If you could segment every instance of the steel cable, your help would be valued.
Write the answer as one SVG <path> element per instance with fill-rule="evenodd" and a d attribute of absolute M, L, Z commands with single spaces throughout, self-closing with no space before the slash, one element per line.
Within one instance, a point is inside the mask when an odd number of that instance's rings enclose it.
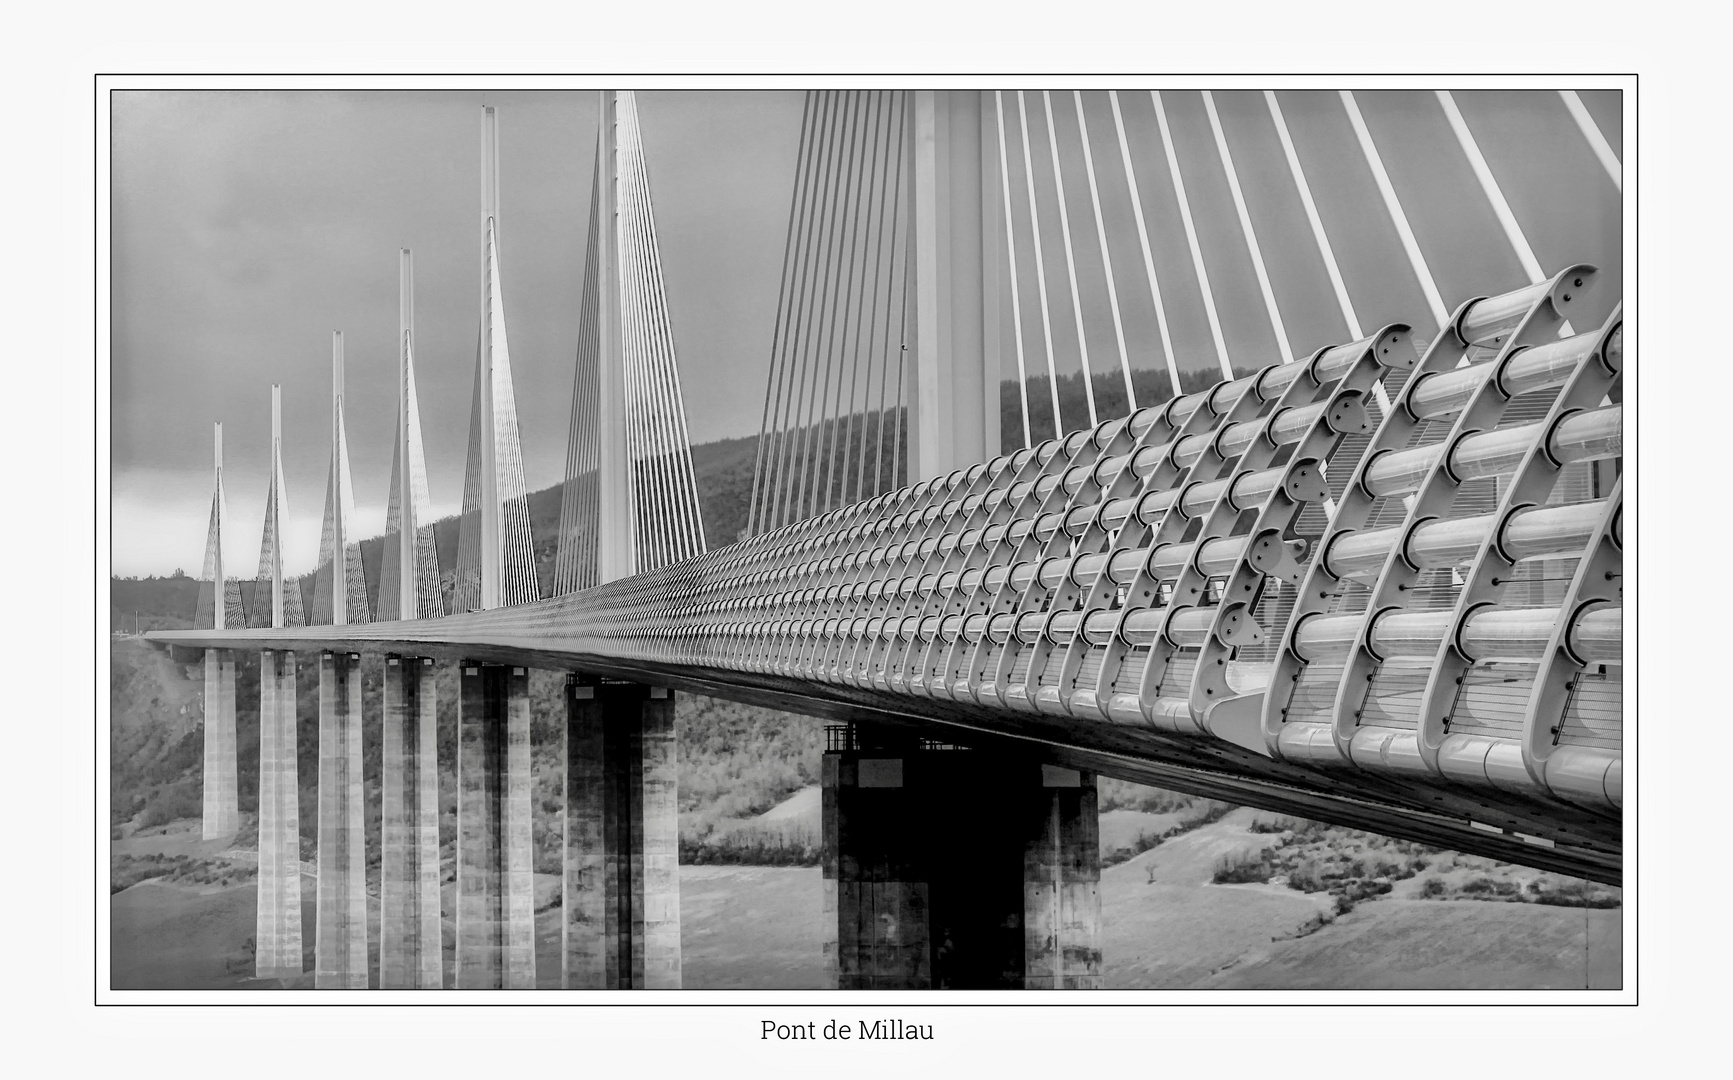
<path fill-rule="evenodd" d="M 828 512 L 832 505 L 836 458 L 836 446 L 842 422 L 841 403 L 842 384 L 841 369 L 844 354 L 848 352 L 848 318 L 854 307 L 856 255 L 859 245 L 861 203 L 871 172 L 864 168 L 868 141 L 863 139 L 858 163 L 861 183 L 854 184 L 856 177 L 851 175 L 854 204 L 847 232 L 849 238 L 848 275 L 842 298 L 841 339 L 837 343 L 834 365 L 837 369 L 836 396 L 833 400 L 832 416 L 826 432 L 823 501 L 823 512 Z M 874 148 L 876 152 L 876 118 L 877 96 L 875 92 L 870 98 L 874 111 L 875 135 Z M 864 255 L 861 270 L 864 283 Z M 817 471 L 815 467 L 815 487 L 817 483 Z M 864 121 L 857 121 L 857 125 L 864 126 Z M 815 511 L 820 506 L 815 499 Z M 870 200 L 866 204 L 870 213 Z"/>
<path fill-rule="evenodd" d="M 837 206 L 840 201 L 836 197 L 841 180 L 841 148 L 845 138 L 842 117 L 843 104 L 834 111 L 833 143 L 827 147 L 825 190 L 822 216 L 825 222 L 813 249 L 813 259 L 823 265 L 822 285 L 819 271 L 815 268 L 812 274 L 810 299 L 817 305 L 809 320 L 803 303 L 803 328 L 796 345 L 802 373 L 798 398 L 791 410 L 791 453 L 784 481 L 786 492 L 786 522 L 806 517 L 799 501 L 805 485 L 805 464 L 808 458 L 811 406 L 818 379 L 816 344 L 821 331 L 817 328 L 829 290 L 829 269 Z M 835 96 L 840 101 L 852 100 L 852 94 Z"/>
<path fill-rule="evenodd" d="M 763 484 L 766 454 L 770 436 L 770 413 L 773 389 L 780 398 L 782 367 L 778 364 L 784 313 L 789 290 L 790 268 L 798 209 L 804 205 L 804 164 L 810 149 L 810 122 L 812 118 L 813 92 L 809 91 L 804 96 L 800 135 L 797 151 L 795 183 L 791 195 L 776 314 L 774 322 L 769 373 L 767 377 L 758 444 L 755 449 L 754 477 L 748 511 L 747 526 L 748 535 L 758 532 L 758 515 Z"/>
<path fill-rule="evenodd" d="M 1049 376 L 1049 385 L 1054 425 L 1054 437 L 1059 437 L 1063 431 L 1057 384 L 1057 378 L 1039 222 L 1027 120 L 1027 111 L 1023 91 L 1018 91 L 1018 106 L 1027 193 L 1032 233 L 1032 245 L 1035 258 L 1043 335 Z"/>
<path fill-rule="evenodd" d="M 884 185 L 880 184 L 879 150 L 881 134 L 888 134 L 888 126 L 883 124 L 885 92 L 875 92 L 872 145 L 873 154 L 869 177 L 868 212 L 863 231 L 872 237 L 871 246 L 874 252 L 872 316 L 876 319 L 879 265 L 882 260 L 879 237 L 873 230 L 872 191 L 878 194 L 878 232 L 882 232 L 883 219 Z M 853 434 L 862 340 L 862 322 L 872 323 L 867 318 L 867 305 L 863 302 L 856 310 L 846 429 L 843 439 L 843 459 L 841 473 L 842 490 L 838 500 L 845 505 L 853 500 L 849 499 L 848 474 L 853 457 Z M 865 254 L 863 254 L 862 294 L 866 291 Z M 868 360 L 870 376 L 871 357 L 869 352 Z M 859 486 L 856 482 L 856 499 Z"/>
<path fill-rule="evenodd" d="M 1068 279 L 1078 343 L 1080 363 L 1090 428 L 1095 427 L 1099 422 L 1093 388 L 1086 334 L 1078 284 L 1062 169 L 1058 153 L 1057 136 L 1049 91 L 1043 90 L 1042 94 L 1054 179 Z"/>
<path fill-rule="evenodd" d="M 1108 242 L 1082 98 L 1081 91 L 1073 91 L 1074 105 L 1077 118 L 1098 242 L 1101 252 L 1114 329 L 1127 395 L 1127 415 L 1137 408 L 1135 391 Z"/>
<path fill-rule="evenodd" d="M 779 429 L 784 433 L 779 441 L 776 498 L 769 528 L 777 528 L 789 520 L 793 462 L 798 433 L 791 429 L 790 422 L 799 410 L 798 399 L 804 396 L 808 363 L 803 344 L 806 338 L 806 319 L 808 302 L 818 282 L 811 272 L 822 244 L 817 224 L 829 206 L 833 126 L 838 94 L 826 91 L 821 146 L 822 167 L 814 171 L 821 172 L 819 203 L 812 207 L 806 244 L 803 253 L 794 328 L 790 340 L 791 358 L 798 369 L 798 382 L 788 400 L 787 409 L 779 423 Z"/>
<path fill-rule="evenodd" d="M 899 227 L 902 202 L 903 156 L 907 140 L 906 124 L 908 112 L 908 96 L 905 90 L 898 111 L 897 155 L 892 203 L 891 252 L 889 275 L 887 286 L 892 294 L 899 264 L 896 257 L 896 244 L 901 231 Z M 881 480 L 883 441 L 887 404 L 888 371 L 892 355 L 890 325 L 892 305 L 890 295 L 887 295 L 885 322 L 884 362 L 881 366 L 881 380 L 879 400 L 877 440 L 874 461 L 874 496 L 880 495 L 884 489 Z M 902 267 L 905 281 L 904 307 L 906 311 L 906 268 L 908 247 L 905 241 Z M 901 355 L 900 345 L 896 355 L 899 366 L 898 396 L 900 401 Z M 896 471 L 893 467 L 890 483 L 896 486 Z"/>

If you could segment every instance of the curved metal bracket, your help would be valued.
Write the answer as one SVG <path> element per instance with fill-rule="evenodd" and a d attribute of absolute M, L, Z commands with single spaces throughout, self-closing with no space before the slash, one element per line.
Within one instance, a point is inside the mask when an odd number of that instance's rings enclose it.
<path fill-rule="evenodd" d="M 1507 522 L 1520 509 L 1545 503 L 1563 469 L 1547 447 L 1557 423 L 1566 415 L 1599 402 L 1617 384 L 1618 376 L 1610 376 L 1597 358 L 1599 347 L 1586 353 L 1551 404 L 1536 439 L 1503 486 L 1493 521 L 1464 577 L 1453 606 L 1451 629 L 1437 650 L 1418 713 L 1419 751 L 1428 768 L 1448 774 L 1455 768 L 1471 769 L 1456 778 L 1505 785 L 1522 780 L 1520 746 L 1501 747 L 1492 739 L 1485 754 L 1477 751 L 1486 736 L 1474 736 L 1477 755 L 1467 756 L 1468 766 L 1447 766 L 1447 740 L 1469 738 L 1450 734 L 1448 720 L 1462 682 L 1476 661 L 1462 645 L 1462 637 L 1473 613 L 1490 606 L 1502 606 L 1500 589 L 1512 579 L 1516 565 L 1500 543 Z M 1618 322 L 1617 309 L 1596 333 L 1604 338 Z"/>
<path fill-rule="evenodd" d="M 1595 807 L 1618 809 L 1622 803 L 1622 758 L 1602 754 L 1597 757 L 1590 749 L 1559 746 L 1574 679 L 1586 669 L 1570 637 L 1583 612 L 1622 600 L 1622 552 L 1615 538 L 1615 524 L 1622 511 L 1622 479 L 1610 492 L 1598 535 L 1577 565 L 1560 609 L 1571 612 L 1569 618 L 1559 619 L 1540 661 L 1524 714 L 1521 743 L 1523 765 L 1534 781 L 1556 796 Z M 1567 762 L 1565 768 L 1553 769 L 1550 763 L 1561 750 L 1578 761 Z"/>

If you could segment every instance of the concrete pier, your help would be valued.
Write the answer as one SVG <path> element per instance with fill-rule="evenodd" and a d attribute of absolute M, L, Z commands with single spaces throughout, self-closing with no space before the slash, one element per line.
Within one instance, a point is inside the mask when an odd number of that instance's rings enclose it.
<path fill-rule="evenodd" d="M 204 656 L 204 735 L 202 837 L 207 840 L 234 835 L 239 829 L 236 729 L 236 679 L 234 654 L 231 650 L 207 649 Z"/>
<path fill-rule="evenodd" d="M 460 671 L 458 750 L 457 893 L 456 916 L 456 986 L 460 989 L 535 989 L 533 866 L 529 696 L 527 669 L 463 662 Z"/>
<path fill-rule="evenodd" d="M 298 794 L 296 681 L 296 661 L 294 652 L 264 650 L 260 658 L 260 783 L 257 914 L 255 938 L 255 976 L 262 978 L 296 978 L 304 973 Z"/>
<path fill-rule="evenodd" d="M 436 697 L 432 659 L 389 655 L 385 659 L 383 687 L 380 961 L 381 989 L 439 989 L 442 985 Z"/>
<path fill-rule="evenodd" d="M 1024 957 L 1023 986 L 1027 989 L 1101 989 L 1099 819 L 1095 779 L 1092 774 L 1040 764 L 1040 787 L 1031 787 L 1019 800 L 1017 832 L 1024 845 Z"/>
<path fill-rule="evenodd" d="M 562 925 L 562 986 L 572 989 L 678 989 L 681 985 L 678 861 L 677 776 L 673 693 L 667 690 L 573 674 L 567 678 L 567 812 Z"/>
<path fill-rule="evenodd" d="M 1100 913 L 1095 784 L 1093 775 L 969 750 L 940 748 L 895 733 L 834 729 L 822 772 L 826 965 L 839 989 L 1091 988 L 1100 986 Z"/>
<path fill-rule="evenodd" d="M 362 734 L 362 700 L 360 660 L 358 654 L 323 652 L 320 657 L 320 716 L 318 806 L 317 901 L 315 957 L 315 988 L 369 988 Z"/>

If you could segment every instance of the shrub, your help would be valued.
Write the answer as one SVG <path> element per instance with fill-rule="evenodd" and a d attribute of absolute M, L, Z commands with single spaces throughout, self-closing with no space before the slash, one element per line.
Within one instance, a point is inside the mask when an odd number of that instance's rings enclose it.
<path fill-rule="evenodd" d="M 1368 880 L 1355 879 L 1348 882 L 1339 894 L 1339 899 L 1346 899 L 1351 905 L 1369 899 L 1391 892 L 1393 887 L 1391 882 L 1382 879 Z"/>
<path fill-rule="evenodd" d="M 174 820 L 174 816 L 165 809 L 156 805 L 149 805 L 140 813 L 136 820 L 141 829 L 147 829 L 166 824 Z"/>
<path fill-rule="evenodd" d="M 1296 838 L 1305 838 L 1309 839 L 1321 837 L 1329 832 L 1333 827 L 1319 821 L 1308 819 L 1300 819 L 1293 830 Z"/>
<path fill-rule="evenodd" d="M 733 865 L 814 866 L 819 864 L 822 851 L 821 842 L 811 829 L 795 826 L 779 828 L 771 825 L 755 824 L 719 832 L 707 826 L 695 831 L 683 831 L 680 838 L 680 864 L 685 865 Z"/>
<path fill-rule="evenodd" d="M 1103 868 L 1114 866 L 1124 862 L 1163 843 L 1173 831 L 1171 829 L 1158 834 L 1140 830 L 1137 836 L 1131 845 L 1118 848 L 1102 856 L 1101 863 Z"/>
<path fill-rule="evenodd" d="M 1325 891 L 1330 887 L 1319 861 L 1314 859 L 1307 859 L 1291 870 L 1288 876 L 1288 886 L 1292 889 L 1309 893 Z"/>
<path fill-rule="evenodd" d="M 1236 809 L 1235 805 L 1208 799 L 1202 799 L 1195 802 L 1194 806 L 1201 807 L 1201 811 L 1194 817 L 1188 818 L 1186 823 L 1189 828 L 1197 828 L 1220 820 Z"/>
<path fill-rule="evenodd" d="M 1196 813 L 1158 834 L 1140 831 L 1132 846 L 1117 849 L 1101 858 L 1103 868 L 1122 863 L 1171 839 L 1220 820 L 1235 809 L 1234 805 L 1206 799 L 1199 799 L 1191 802 L 1190 807 Z"/>
<path fill-rule="evenodd" d="M 681 837 L 679 860 L 682 865 L 815 866 L 819 864 L 821 853 L 817 848 L 798 844 L 769 844 L 760 839 L 740 841 L 728 836 L 717 842 L 701 842 L 688 837 Z"/>
<path fill-rule="evenodd" d="M 1159 814 L 1186 810 L 1193 805 L 1210 801 L 1168 790 L 1100 776 L 1097 781 L 1098 805 L 1101 812 L 1122 809 Z"/>
<path fill-rule="evenodd" d="M 1593 908 L 1598 909 L 1612 909 L 1620 907 L 1622 903 L 1620 896 L 1612 890 L 1586 881 L 1569 881 L 1554 889 L 1539 893 L 1532 898 L 1534 903 L 1551 906 Z"/>
<path fill-rule="evenodd" d="M 1448 892 L 1448 887 L 1442 879 L 1431 878 L 1424 883 L 1420 891 L 1421 897 L 1427 899 L 1438 899 L 1444 897 Z"/>
<path fill-rule="evenodd" d="M 1250 852 L 1237 852 L 1222 856 L 1215 864 L 1212 881 L 1217 884 L 1238 883 L 1266 883 L 1272 876 L 1275 870 L 1262 849 Z"/>

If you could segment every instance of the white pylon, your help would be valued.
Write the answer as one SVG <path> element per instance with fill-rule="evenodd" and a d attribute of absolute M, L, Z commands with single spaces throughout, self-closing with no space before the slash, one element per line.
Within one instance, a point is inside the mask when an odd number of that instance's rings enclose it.
<path fill-rule="evenodd" d="M 397 415 L 377 616 L 381 620 L 428 618 L 441 616 L 439 573 L 414 370 L 413 289 L 412 253 L 407 249 L 400 249 L 400 324 L 398 336 Z"/>
<path fill-rule="evenodd" d="M 509 354 L 500 270 L 498 227 L 498 126 L 496 109 L 483 109 L 482 151 L 482 259 L 481 306 L 474 391 L 459 546 L 456 609 L 462 611 L 531 603 L 539 598 Z"/>
<path fill-rule="evenodd" d="M 228 578 L 223 557 L 223 541 L 227 520 L 226 498 L 223 479 L 223 447 L 222 424 L 217 422 L 213 424 L 213 492 L 205 556 L 201 572 L 198 605 L 195 617 L 195 627 L 217 629 L 238 628 L 246 625 L 241 610 L 239 583 Z M 207 603 L 207 583 L 209 587 L 209 599 Z"/>
<path fill-rule="evenodd" d="M 248 621 L 248 626 L 273 627 L 304 625 L 303 607 L 300 583 L 285 576 L 282 543 L 286 506 L 286 488 L 282 464 L 281 410 L 281 386 L 273 384 L 272 388 L 270 474 L 262 532 L 260 557 L 252 608 Z"/>
<path fill-rule="evenodd" d="M 311 622 L 344 625 L 369 622 L 366 585 L 359 544 L 354 528 L 355 504 L 344 416 L 344 345 L 342 331 L 333 331 L 332 449 L 315 591 L 315 614 Z"/>
<path fill-rule="evenodd" d="M 580 312 L 579 337 L 555 585 L 558 594 L 607 582 L 703 552 L 707 546 L 694 478 L 684 406 L 656 234 L 648 172 L 634 94 L 603 91 Z"/>

